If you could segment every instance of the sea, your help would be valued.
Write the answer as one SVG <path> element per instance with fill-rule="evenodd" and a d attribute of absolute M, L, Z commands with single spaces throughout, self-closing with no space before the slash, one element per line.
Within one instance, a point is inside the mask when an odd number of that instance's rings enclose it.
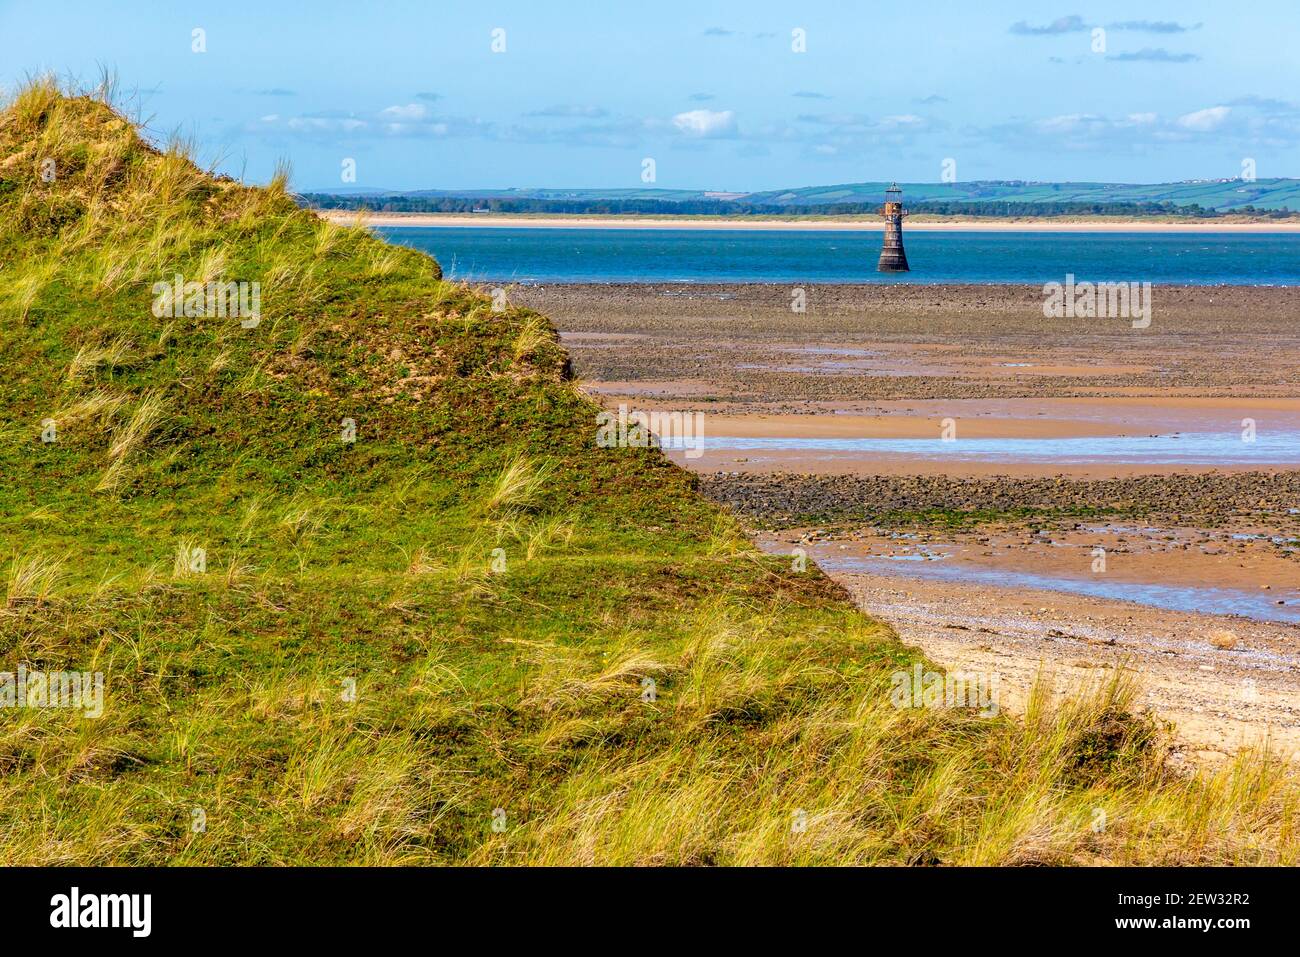
<path fill-rule="evenodd" d="M 1063 281 L 1071 273 L 1080 281 L 1202 285 L 1300 286 L 1300 233 L 972 232 L 904 231 L 910 273 L 884 275 L 876 271 L 882 234 L 876 231 L 544 228 L 403 226 L 377 228 L 386 239 L 433 254 L 449 278 L 474 282 L 525 283 L 572 282 L 598 283 L 667 282 L 700 283 L 749 282 L 791 283 L 1038 284 Z"/>

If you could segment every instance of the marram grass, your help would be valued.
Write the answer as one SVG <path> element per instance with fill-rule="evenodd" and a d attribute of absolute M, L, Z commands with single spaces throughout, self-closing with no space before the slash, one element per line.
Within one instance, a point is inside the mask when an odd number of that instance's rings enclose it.
<path fill-rule="evenodd" d="M 103 673 L 103 717 L 37 705 L 0 708 L 0 861 L 6 864 L 759 864 L 1298 863 L 1297 792 L 1284 763 L 1256 750 L 1217 770 L 1186 775 L 1167 767 L 1164 733 L 1134 714 L 1130 681 L 1117 676 L 1058 704 L 1043 690 L 1020 716 L 892 706 L 889 677 L 921 660 L 814 568 L 763 555 L 656 450 L 597 448 L 594 407 L 567 378 L 565 355 L 545 319 L 442 279 L 436 262 L 296 208 L 281 172 L 269 188 L 252 188 L 198 169 L 184 144 L 152 147 L 105 101 L 37 79 L 16 92 L 0 116 L 0 533 L 6 599 L 0 611 L 0 668 Z M 260 283 L 259 323 L 199 314 L 153 315 L 153 285 L 186 280 Z"/>

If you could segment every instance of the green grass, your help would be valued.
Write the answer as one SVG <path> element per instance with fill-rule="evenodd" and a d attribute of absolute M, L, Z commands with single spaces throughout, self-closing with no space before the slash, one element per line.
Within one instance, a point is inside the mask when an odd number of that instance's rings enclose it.
<path fill-rule="evenodd" d="M 436 262 L 296 209 L 279 178 L 264 190 L 217 179 L 194 166 L 183 147 L 151 148 L 106 103 L 34 80 L 0 114 L 0 473 L 0 536 L 7 596 L 0 611 L 0 669 L 103 671 L 107 688 L 102 718 L 34 706 L 0 711 L 0 858 L 5 864 L 752 863 L 1297 862 L 1296 793 L 1280 762 L 1252 752 L 1214 776 L 1182 777 L 1166 769 L 1159 728 L 1126 712 L 1133 690 L 1120 679 L 1053 709 L 1044 693 L 1018 718 L 890 705 L 890 675 L 920 659 L 819 572 L 756 552 L 734 521 L 695 493 L 692 479 L 654 450 L 597 448 L 594 406 L 565 378 L 566 356 L 545 319 L 442 280 Z M 151 314 L 152 284 L 176 275 L 262 282 L 262 323 Z M 45 157 L 59 170 L 53 183 L 38 176 Z M 58 441 L 41 441 L 52 418 Z"/>

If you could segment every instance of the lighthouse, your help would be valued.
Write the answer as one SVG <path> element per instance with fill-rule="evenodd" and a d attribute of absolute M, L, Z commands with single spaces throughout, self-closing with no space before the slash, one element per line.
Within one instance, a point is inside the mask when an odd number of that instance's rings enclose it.
<path fill-rule="evenodd" d="M 907 272 L 909 268 L 903 244 L 902 231 L 903 208 L 902 203 L 902 190 L 894 182 L 885 192 L 885 202 L 883 210 L 885 223 L 883 243 L 878 265 L 878 272 Z"/>

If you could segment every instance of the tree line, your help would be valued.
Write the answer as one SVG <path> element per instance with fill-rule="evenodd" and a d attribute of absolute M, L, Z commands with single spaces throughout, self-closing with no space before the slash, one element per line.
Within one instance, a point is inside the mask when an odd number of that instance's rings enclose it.
<path fill-rule="evenodd" d="M 721 200 L 479 198 L 446 196 L 349 196 L 311 192 L 298 197 L 308 208 L 404 213 L 471 213 L 479 211 L 507 214 L 664 215 L 701 215 L 728 216 L 875 215 L 881 211 L 881 202 L 843 202 L 802 206 L 758 204 Z M 1171 202 L 1021 201 L 979 200 L 970 201 L 925 200 L 904 204 L 911 214 L 994 217 L 1122 216 L 1131 217 L 1174 216 L 1192 218 L 1215 218 L 1232 213 L 1287 219 L 1300 214 L 1289 210 L 1270 210 L 1247 206 L 1224 212 L 1194 204 L 1179 205 Z"/>

